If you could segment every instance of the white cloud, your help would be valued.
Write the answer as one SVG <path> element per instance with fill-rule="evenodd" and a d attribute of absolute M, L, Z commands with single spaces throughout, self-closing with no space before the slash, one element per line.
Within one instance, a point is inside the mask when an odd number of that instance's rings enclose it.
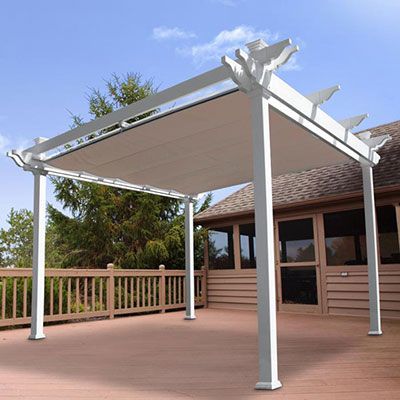
<path fill-rule="evenodd" d="M 177 27 L 170 28 L 165 26 L 161 26 L 153 28 L 152 38 L 158 40 L 181 39 L 186 39 L 195 38 L 198 36 L 192 32 L 186 31 L 181 29 Z"/>
<path fill-rule="evenodd" d="M 10 142 L 7 137 L 1 134 L 0 135 L 0 151 L 3 152 L 9 146 Z"/>
<path fill-rule="evenodd" d="M 278 39 L 279 35 L 266 30 L 257 30 L 253 27 L 244 25 L 240 25 L 231 30 L 224 30 L 219 33 L 209 42 L 189 47 L 189 46 L 177 49 L 178 53 L 185 56 L 190 56 L 193 60 L 195 64 L 199 66 L 209 61 L 219 61 L 222 55 L 231 54 L 238 48 L 243 46 L 244 44 L 260 38 L 264 39 L 267 42 L 274 42 Z"/>

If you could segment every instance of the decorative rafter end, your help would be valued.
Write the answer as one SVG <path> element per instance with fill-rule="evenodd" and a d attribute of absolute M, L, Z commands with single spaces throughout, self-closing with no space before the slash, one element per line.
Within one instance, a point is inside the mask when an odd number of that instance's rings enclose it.
<path fill-rule="evenodd" d="M 247 93 L 255 89 L 259 86 L 268 89 L 272 74 L 272 72 L 287 62 L 293 53 L 299 50 L 298 46 L 287 47 L 292 44 L 290 38 L 269 46 L 261 39 L 256 40 L 246 44 L 248 52 L 238 48 L 235 53 L 237 60 L 233 60 L 227 56 L 222 57 L 221 62 L 230 72 L 232 80 L 238 85 L 239 89 Z"/>

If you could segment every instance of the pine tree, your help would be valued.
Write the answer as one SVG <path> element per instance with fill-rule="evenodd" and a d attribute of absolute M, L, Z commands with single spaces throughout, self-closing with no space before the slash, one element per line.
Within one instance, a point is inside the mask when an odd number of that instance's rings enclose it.
<path fill-rule="evenodd" d="M 184 268 L 184 223 L 182 204 L 177 200 L 153 195 L 58 178 L 52 178 L 56 198 L 68 213 L 64 214 L 52 206 L 48 207 L 49 217 L 62 244 L 65 254 L 61 264 L 66 267 L 105 267 L 110 261 L 122 268 L 157 268 L 159 264 L 164 264 L 169 268 Z M 128 105 L 154 93 L 155 89 L 152 80 L 143 81 L 140 75 L 131 73 L 121 77 L 114 74 L 106 83 L 105 92 L 93 88 L 87 96 L 89 116 L 93 119 L 98 118 L 119 108 Z M 198 227 L 195 231 L 195 265 L 200 266 L 202 262 L 205 231 Z M 74 127 L 83 124 L 85 120 L 80 116 L 71 114 Z M 209 194 L 203 203 L 202 209 L 209 205 L 211 198 Z M 147 117 L 150 113 L 140 117 Z M 131 123 L 139 118 L 134 118 Z"/>

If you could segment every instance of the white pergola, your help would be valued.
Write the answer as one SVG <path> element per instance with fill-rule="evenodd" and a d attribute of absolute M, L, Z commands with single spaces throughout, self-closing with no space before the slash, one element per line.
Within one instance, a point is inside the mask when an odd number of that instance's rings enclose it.
<path fill-rule="evenodd" d="M 12 151 L 7 154 L 21 167 L 34 174 L 34 238 L 31 339 L 41 339 L 45 337 L 43 330 L 44 298 L 46 175 L 52 175 L 180 199 L 185 202 L 186 306 L 185 319 L 194 320 L 193 201 L 200 193 L 254 180 L 255 200 L 259 358 L 259 379 L 256 389 L 275 389 L 281 386 L 278 376 L 272 188 L 272 176 L 356 160 L 361 165 L 363 180 L 367 245 L 370 315 L 370 335 L 381 335 L 376 218 L 372 169 L 380 160 L 377 150 L 391 137 L 387 135 L 372 138 L 369 132 L 357 135 L 351 132 L 367 115 L 361 115 L 337 122 L 318 106 L 328 100 L 339 87 L 335 86 L 306 96 L 302 95 L 274 74 L 275 70 L 287 61 L 298 48 L 292 47 L 289 39 L 269 46 L 261 39 L 247 44 L 247 51 L 236 50 L 236 61 L 226 56 L 222 57 L 222 66 L 211 70 L 81 126 L 47 140 L 38 138 L 35 145 L 22 151 Z M 232 81 L 234 87 L 205 95 L 205 90 Z M 155 110 L 152 115 L 131 124 L 130 120 Z M 200 100 L 193 101 L 193 94 L 198 95 Z"/>

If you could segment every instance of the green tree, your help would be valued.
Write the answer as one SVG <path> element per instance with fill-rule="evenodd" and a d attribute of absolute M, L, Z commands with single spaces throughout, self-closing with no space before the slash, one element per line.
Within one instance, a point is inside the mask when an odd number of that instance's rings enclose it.
<path fill-rule="evenodd" d="M 153 195 L 58 178 L 52 178 L 56 197 L 68 214 L 63 213 L 52 206 L 47 209 L 57 235 L 61 240 L 65 255 L 62 264 L 66 267 L 74 266 L 97 267 L 105 267 L 107 263 L 112 262 L 123 268 L 157 268 L 161 262 L 169 268 L 184 268 L 184 232 L 182 211 L 182 204 L 177 200 Z M 106 83 L 105 92 L 93 88 L 87 96 L 89 116 L 95 119 L 141 99 L 155 92 L 152 81 L 143 81 L 139 74 L 130 74 L 120 77 L 114 74 Z M 195 235 L 196 251 L 196 265 L 201 264 L 203 256 L 202 249 L 205 231 L 197 227 Z M 84 120 L 81 116 L 71 114 L 74 127 L 83 124 Z M 211 199 L 210 194 L 204 203 L 204 207 L 208 205 Z M 139 117 L 146 117 L 155 111 Z M 134 117 L 129 123 L 139 119 Z"/>
<path fill-rule="evenodd" d="M 33 216 L 32 212 L 26 209 L 16 210 L 12 208 L 7 218 L 8 228 L 0 229 L 0 267 L 30 268 L 32 264 L 33 238 Z M 57 238 L 57 234 L 53 223 L 48 222 L 46 229 L 46 267 L 57 267 L 61 265 L 62 261 L 60 242 Z"/>

